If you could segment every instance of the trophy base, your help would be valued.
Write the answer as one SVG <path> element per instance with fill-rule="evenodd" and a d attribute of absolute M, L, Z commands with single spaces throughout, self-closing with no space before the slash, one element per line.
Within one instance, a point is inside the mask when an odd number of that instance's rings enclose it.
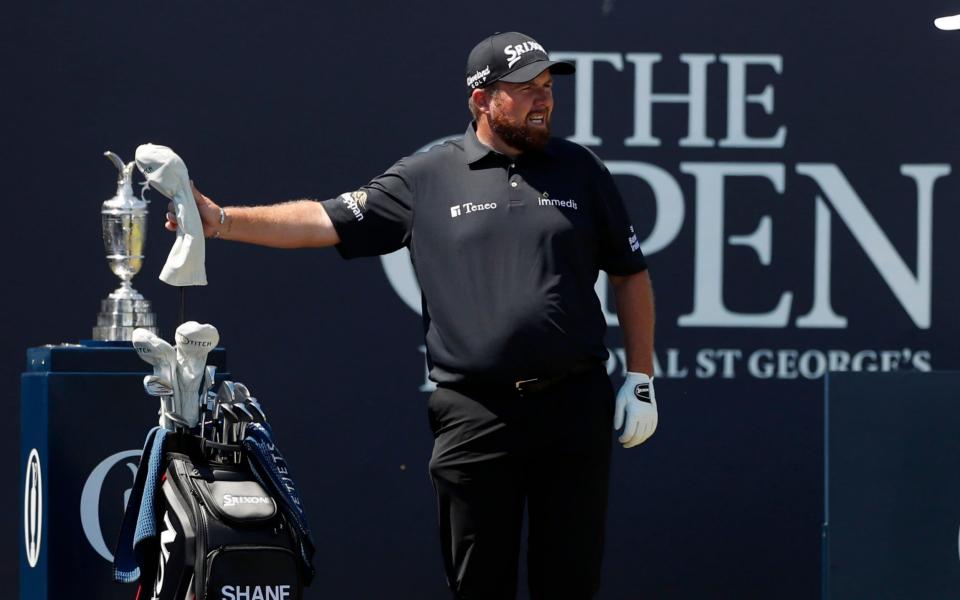
<path fill-rule="evenodd" d="M 101 309 L 97 319 L 97 323 L 92 332 L 93 340 L 100 341 L 131 341 L 134 329 L 143 328 L 157 334 L 156 316 L 151 309 L 151 303 L 126 282 L 101 302 Z"/>

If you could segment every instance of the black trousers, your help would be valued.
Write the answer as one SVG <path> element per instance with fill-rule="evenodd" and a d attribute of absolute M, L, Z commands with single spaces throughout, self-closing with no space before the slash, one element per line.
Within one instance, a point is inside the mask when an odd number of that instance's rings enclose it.
<path fill-rule="evenodd" d="M 586 600 L 593 598 L 599 586 L 604 540 L 612 437 L 613 388 L 601 364 L 594 370 L 573 376 L 542 392 L 520 394 L 510 386 L 440 386 L 429 398 L 429 419 L 436 439 L 429 469 L 437 492 L 440 537 L 448 583 L 457 600 L 515 600 L 517 588 L 517 571 L 525 506 L 528 514 L 528 553 L 529 585 L 531 600 Z"/>

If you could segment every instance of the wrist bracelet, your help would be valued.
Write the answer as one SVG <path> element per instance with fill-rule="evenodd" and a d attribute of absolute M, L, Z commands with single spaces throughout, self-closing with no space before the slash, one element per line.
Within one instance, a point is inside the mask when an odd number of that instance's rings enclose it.
<path fill-rule="evenodd" d="M 223 207 L 219 207 L 219 223 L 221 226 L 225 225 L 227 217 L 226 211 Z M 212 238 L 216 239 L 219 238 L 221 234 L 220 229 L 217 229 L 213 234 Z"/>

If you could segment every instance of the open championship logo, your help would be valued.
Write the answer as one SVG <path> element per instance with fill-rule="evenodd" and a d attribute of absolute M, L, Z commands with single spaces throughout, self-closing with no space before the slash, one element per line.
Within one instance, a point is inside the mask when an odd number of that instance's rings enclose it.
<path fill-rule="evenodd" d="M 82 528 L 89 543 L 98 554 L 109 562 L 113 561 L 113 554 L 108 548 L 102 532 L 100 513 L 100 499 L 103 486 L 106 479 L 111 470 L 125 460 L 132 458 L 139 458 L 142 450 L 129 450 L 116 453 L 106 458 L 97 465 L 90 474 L 82 490 L 80 511 Z M 131 461 L 125 464 L 134 476 L 137 468 L 136 462 Z M 131 490 L 127 489 L 124 493 L 123 502 L 124 509 L 130 497 Z"/>
<path fill-rule="evenodd" d="M 36 567 L 40 554 L 43 518 L 43 502 L 41 466 L 38 452 L 35 448 L 31 450 L 26 466 L 25 473 L 24 504 L 24 536 L 26 555 L 28 563 L 31 568 Z"/>

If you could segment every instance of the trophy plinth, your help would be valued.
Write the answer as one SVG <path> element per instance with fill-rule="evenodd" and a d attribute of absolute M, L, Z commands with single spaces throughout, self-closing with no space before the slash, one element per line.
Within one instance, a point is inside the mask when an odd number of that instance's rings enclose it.
<path fill-rule="evenodd" d="M 121 286 L 101 301 L 97 324 L 93 329 L 93 340 L 122 341 L 131 341 L 133 330 L 137 328 L 145 328 L 157 334 L 156 318 L 152 310 L 151 303 L 132 287 L 128 281 L 124 281 Z"/>
<path fill-rule="evenodd" d="M 103 203 L 101 213 L 103 240 L 110 269 L 121 281 L 121 285 L 105 299 L 101 301 L 101 309 L 97 319 L 97 324 L 93 329 L 93 339 L 103 341 L 128 341 L 132 339 L 133 330 L 141 327 L 157 333 L 156 316 L 152 311 L 150 302 L 132 287 L 130 280 L 139 272 L 144 257 L 142 253 L 146 235 L 147 201 L 133 196 L 131 183 L 134 161 L 125 166 L 117 155 L 107 151 L 106 154 L 119 170 L 117 195 Z"/>

